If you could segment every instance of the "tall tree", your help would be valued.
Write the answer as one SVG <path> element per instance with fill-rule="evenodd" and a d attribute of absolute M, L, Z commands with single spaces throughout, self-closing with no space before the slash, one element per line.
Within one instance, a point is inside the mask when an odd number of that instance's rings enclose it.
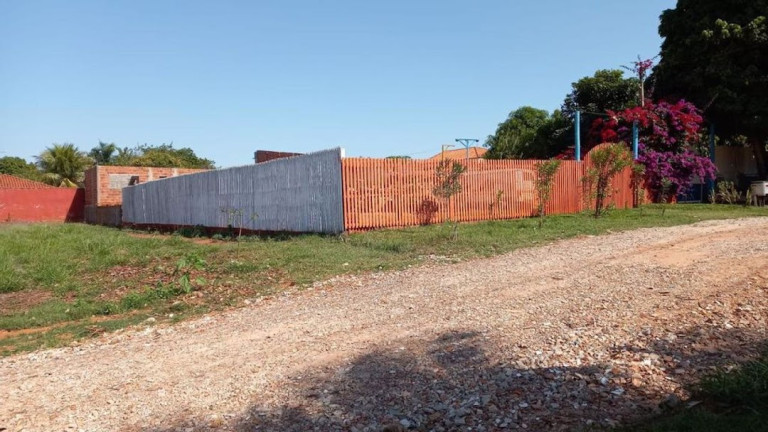
<path fill-rule="evenodd" d="M 97 147 L 92 148 L 88 155 L 90 157 L 94 160 L 96 164 L 103 165 L 110 164 L 116 151 L 117 151 L 117 146 L 113 143 L 107 143 L 99 141 L 99 143 Z"/>
<path fill-rule="evenodd" d="M 488 136 L 484 145 L 490 148 L 485 157 L 491 159 L 524 158 L 530 157 L 539 128 L 548 121 L 549 115 L 547 111 L 527 106 L 523 106 L 511 112 L 505 121 L 499 124 L 494 135 Z"/>
<path fill-rule="evenodd" d="M 82 184 L 85 169 L 93 163 L 93 160 L 76 148 L 73 144 L 66 143 L 64 144 L 54 144 L 37 156 L 37 164 L 43 172 L 43 181 L 56 186 L 75 187 Z"/>
<path fill-rule="evenodd" d="M 690 100 L 703 108 L 705 116 L 713 123 L 718 134 L 727 139 L 737 139 L 745 136 L 751 145 L 758 163 L 761 177 L 768 175 L 768 157 L 765 146 L 768 136 L 768 12 L 768 0 L 678 0 L 676 8 L 663 11 L 658 33 L 664 38 L 659 63 L 653 73 L 656 97 L 671 100 L 682 98 Z"/>
<path fill-rule="evenodd" d="M 24 178 L 37 181 L 41 180 L 42 175 L 34 164 L 26 161 L 24 158 L 7 156 L 0 158 L 0 173 Z"/>
<path fill-rule="evenodd" d="M 572 84 L 572 91 L 567 95 L 562 107 L 562 111 L 565 116 L 572 119 L 576 110 L 601 114 L 609 110 L 617 111 L 639 105 L 639 98 L 638 94 L 639 82 L 637 78 L 625 78 L 622 70 L 599 70 L 591 77 L 585 77 Z"/>

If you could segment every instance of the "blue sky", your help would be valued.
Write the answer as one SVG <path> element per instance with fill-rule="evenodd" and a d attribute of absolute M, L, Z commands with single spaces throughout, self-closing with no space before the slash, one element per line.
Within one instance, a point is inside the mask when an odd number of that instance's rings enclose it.
<path fill-rule="evenodd" d="M 0 156 L 20 156 L 30 159 L 52 143 L 72 142 L 86 152 L 101 140 L 127 146 L 173 142 L 176 147 L 191 147 L 198 155 L 215 160 L 218 166 L 249 164 L 256 149 L 306 152 L 342 145 L 350 156 L 408 155 L 427 158 L 458 137 L 486 138 L 511 110 L 526 104 L 551 111 L 559 107 L 572 82 L 601 68 L 618 68 L 639 56 L 652 57 L 659 52 L 658 18 L 662 11 L 675 6 L 674 0 L 618 1 L 525 0 L 513 1 L 392 0 L 382 1 L 174 1 L 170 0 L 90 1 L 0 0 Z"/>

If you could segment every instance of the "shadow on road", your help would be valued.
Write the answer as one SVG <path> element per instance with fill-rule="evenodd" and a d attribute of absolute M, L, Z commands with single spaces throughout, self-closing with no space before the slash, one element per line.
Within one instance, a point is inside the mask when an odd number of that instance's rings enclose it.
<path fill-rule="evenodd" d="M 536 368 L 513 367 L 519 359 L 505 358 L 492 350 L 494 341 L 472 331 L 450 332 L 429 340 L 410 338 L 358 357 L 347 363 L 331 365 L 286 379 L 278 401 L 272 400 L 251 407 L 238 418 L 223 418 L 213 424 L 208 420 L 181 419 L 172 427 L 144 429 L 152 432 L 225 430 L 246 431 L 447 431 L 464 430 L 481 431 L 512 430 L 576 430 L 627 423 L 661 411 L 659 405 L 669 393 L 670 386 L 686 386 L 716 365 L 744 360 L 760 351 L 765 335 L 743 329 L 691 328 L 681 333 L 639 338 L 637 345 L 616 347 L 611 351 L 609 364 Z"/>

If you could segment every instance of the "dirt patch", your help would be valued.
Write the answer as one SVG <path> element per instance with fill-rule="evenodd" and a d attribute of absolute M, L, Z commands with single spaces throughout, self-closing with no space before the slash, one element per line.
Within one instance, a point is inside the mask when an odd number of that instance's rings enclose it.
<path fill-rule="evenodd" d="M 37 290 L 25 290 L 21 291 L 8 293 L 0 293 L 0 315 L 5 315 L 20 311 L 24 311 L 41 304 L 50 299 L 52 295 L 49 291 Z"/>
<path fill-rule="evenodd" d="M 405 271 L 338 277 L 305 290 L 277 295 L 246 307 L 171 326 L 143 327 L 104 336 L 81 345 L 0 359 L 0 393 L 5 397 L 0 416 L 10 430 L 58 430 L 70 428 L 98 431 L 233 431 L 379 430 L 387 424 L 421 430 L 570 430 L 622 424 L 659 411 L 659 404 L 671 395 L 688 397 L 687 386 L 716 366 L 735 364 L 756 354 L 768 333 L 768 218 L 640 230 L 588 238 L 567 240 L 502 256 L 447 265 L 432 263 Z"/>

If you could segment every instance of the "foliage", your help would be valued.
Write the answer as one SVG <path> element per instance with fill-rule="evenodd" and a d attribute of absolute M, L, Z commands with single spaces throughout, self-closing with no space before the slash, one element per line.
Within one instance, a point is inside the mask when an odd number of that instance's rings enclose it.
<path fill-rule="evenodd" d="M 199 277 L 193 280 L 191 278 L 191 274 L 193 270 L 204 270 L 207 262 L 197 254 L 193 253 L 189 253 L 177 261 L 173 275 L 178 277 L 177 283 L 180 290 L 185 293 L 190 293 L 196 287 L 202 286 L 206 283 L 205 279 Z"/>
<path fill-rule="evenodd" d="M 198 157 L 191 148 L 184 148 L 174 149 L 172 143 L 155 146 L 149 146 L 145 145 L 137 147 L 135 152 L 137 155 L 132 165 L 139 166 L 173 167 L 211 169 L 215 168 L 214 161 L 207 159 Z"/>
<path fill-rule="evenodd" d="M 555 159 L 550 159 L 550 160 L 540 162 L 536 164 L 536 173 L 535 186 L 538 200 L 537 207 L 537 214 L 539 217 L 539 227 L 541 227 L 545 215 L 546 207 L 550 199 L 554 179 L 562 161 Z"/>
<path fill-rule="evenodd" d="M 752 431 L 765 430 L 765 426 L 768 422 L 768 353 L 764 352 L 760 357 L 730 369 L 722 368 L 704 377 L 694 388 L 693 398 L 701 403 L 692 409 L 685 409 L 671 415 L 655 419 L 627 430 L 640 431 L 709 431 L 717 432 L 734 431 Z"/>
<path fill-rule="evenodd" d="M 411 159 L 411 156 L 405 155 L 395 155 L 391 156 L 387 156 L 386 159 Z"/>
<path fill-rule="evenodd" d="M 230 232 L 230 237 L 235 239 L 234 228 L 238 228 L 237 238 L 239 239 L 242 235 L 244 220 L 244 209 L 239 208 L 221 207 L 220 211 L 227 216 L 227 225 Z M 258 213 L 252 212 L 249 218 L 251 221 L 255 221 L 258 217 Z"/>
<path fill-rule="evenodd" d="M 638 163 L 633 163 L 631 167 L 632 174 L 631 177 L 631 185 L 633 196 L 633 207 L 637 208 L 643 203 L 644 197 L 644 191 L 643 187 L 645 174 L 645 165 Z"/>
<path fill-rule="evenodd" d="M 632 157 L 625 144 L 617 143 L 594 149 L 590 154 L 591 161 L 591 165 L 587 170 L 586 177 L 587 183 L 594 188 L 593 192 L 595 200 L 594 218 L 599 218 L 605 211 L 610 193 L 610 188 L 613 177 L 632 164 Z"/>
<path fill-rule="evenodd" d="M 573 120 L 576 109 L 583 112 L 602 113 L 608 110 L 618 111 L 638 105 L 638 90 L 639 81 L 635 78 L 625 78 L 623 71 L 616 69 L 612 70 L 599 70 L 591 77 L 585 77 L 572 84 L 572 91 L 567 95 L 561 109 L 565 117 Z"/>
<path fill-rule="evenodd" d="M 537 131 L 547 120 L 549 116 L 547 111 L 528 106 L 524 106 L 515 110 L 510 113 L 504 122 L 499 124 L 495 134 L 487 137 L 485 144 L 489 149 L 485 158 L 495 159 L 526 158 L 535 139 Z"/>
<path fill-rule="evenodd" d="M 641 59 L 639 55 L 638 56 L 637 61 L 632 62 L 632 67 L 623 66 L 623 68 L 633 72 L 637 77 L 639 92 L 639 105 L 641 106 L 645 105 L 645 83 L 649 72 L 652 68 L 654 64 L 652 59 Z"/>
<path fill-rule="evenodd" d="M 590 144 L 601 142 L 630 142 L 632 124 L 636 122 L 638 126 L 640 143 L 638 161 L 645 166 L 645 184 L 651 193 L 655 201 L 662 201 L 662 187 L 665 182 L 670 182 L 667 193 L 674 195 L 688 189 L 696 178 L 704 179 L 714 179 L 716 168 L 709 158 L 701 155 L 705 148 L 701 133 L 703 119 L 700 112 L 696 106 L 684 100 L 675 103 L 647 101 L 644 106 L 630 108 L 618 112 L 607 110 L 608 118 L 595 120 L 590 130 Z"/>
<path fill-rule="evenodd" d="M 116 150 L 117 154 L 109 153 L 110 157 L 104 164 L 126 166 L 165 167 L 185 168 L 215 169 L 214 161 L 197 156 L 191 148 L 174 148 L 172 143 L 153 146 L 145 144 L 130 148 L 126 147 L 120 148 L 115 147 L 112 151 Z M 105 143 L 100 143 L 100 147 L 93 148 L 92 152 L 102 152 L 101 146 Z M 114 144 L 108 144 L 106 150 L 110 150 L 109 146 Z"/>
<path fill-rule="evenodd" d="M 738 191 L 733 182 L 729 181 L 719 181 L 717 184 L 717 189 L 716 198 L 717 202 L 728 204 L 733 204 L 737 203 L 742 200 L 742 193 Z"/>
<path fill-rule="evenodd" d="M 97 147 L 92 148 L 88 155 L 90 157 L 94 160 L 96 164 L 101 165 L 108 165 L 113 160 L 114 154 L 117 150 L 117 146 L 113 143 L 107 143 L 99 141 L 99 143 Z"/>
<path fill-rule="evenodd" d="M 494 135 L 488 136 L 484 145 L 490 148 L 484 158 L 493 159 L 516 159 L 547 158 L 559 153 L 568 145 L 562 138 L 563 131 L 567 130 L 569 122 L 558 110 L 550 116 L 547 111 L 538 109 L 528 106 L 524 106 L 510 113 L 508 117 L 503 123 L 499 124 Z"/>
<path fill-rule="evenodd" d="M 433 195 L 438 198 L 445 199 L 449 213 L 449 222 L 451 218 L 450 212 L 451 210 L 451 198 L 462 191 L 462 186 L 460 180 L 461 176 L 467 168 L 458 161 L 445 159 L 439 162 L 436 168 L 436 173 L 437 183 L 433 190 Z M 454 240 L 458 235 L 458 223 L 453 222 L 453 234 Z"/>
<path fill-rule="evenodd" d="M 84 174 L 85 169 L 92 165 L 93 161 L 87 156 L 72 144 L 67 143 L 65 144 L 54 144 L 41 153 L 37 158 L 37 164 L 43 172 L 42 180 L 51 185 L 67 187 L 74 187 L 81 186 L 83 182 Z"/>
<path fill-rule="evenodd" d="M 35 164 L 28 162 L 25 159 L 18 157 L 7 156 L 0 158 L 0 174 L 6 174 L 31 180 L 38 181 L 42 180 L 42 173 L 37 168 Z"/>
<path fill-rule="evenodd" d="M 661 58 L 653 73 L 656 97 L 674 100 L 684 98 L 692 101 L 705 109 L 708 119 L 715 124 L 718 135 L 728 139 L 742 135 L 748 137 L 758 162 L 761 178 L 768 174 L 768 156 L 765 145 L 768 134 L 768 17 L 768 0 L 678 0 L 676 8 L 667 10 L 662 14 L 659 33 L 664 39 L 661 49 Z"/>

